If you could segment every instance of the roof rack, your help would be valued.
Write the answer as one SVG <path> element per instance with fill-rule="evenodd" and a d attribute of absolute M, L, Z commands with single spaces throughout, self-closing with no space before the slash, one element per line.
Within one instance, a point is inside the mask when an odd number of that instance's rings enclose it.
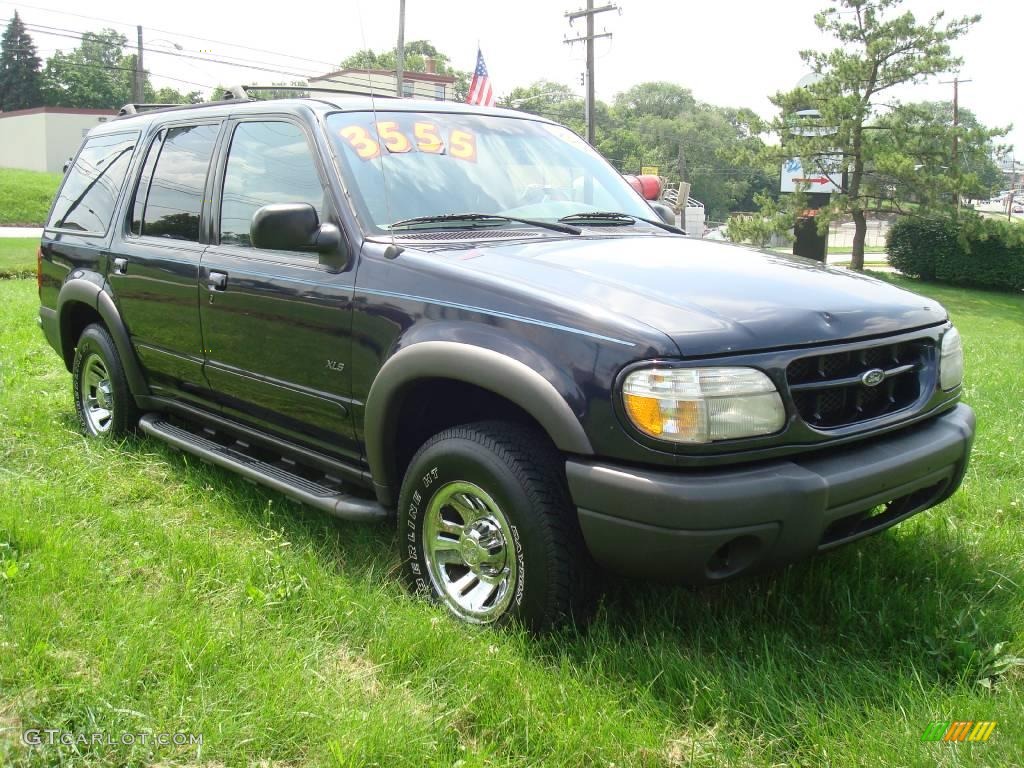
<path fill-rule="evenodd" d="M 349 95 L 372 96 L 375 98 L 385 98 L 394 99 L 401 98 L 393 94 L 385 94 L 363 91 L 341 89 L 312 86 L 295 86 L 271 85 L 267 86 L 247 85 L 237 86 L 247 93 L 250 91 L 287 91 L 304 92 L 329 93 Z"/>
<path fill-rule="evenodd" d="M 131 115 L 154 109 L 162 109 L 180 106 L 184 106 L 179 104 L 161 103 L 129 103 L 120 108 L 118 112 L 119 116 Z"/>
<path fill-rule="evenodd" d="M 195 104 L 131 103 L 124 105 L 118 112 L 118 117 L 130 117 L 145 112 L 159 110 L 185 110 L 233 101 L 246 102 L 255 100 L 247 92 L 270 91 L 283 91 L 303 93 L 307 92 L 367 96 L 378 98 L 396 99 L 401 97 L 391 94 L 381 94 L 370 92 L 311 86 L 296 86 L 274 85 L 263 86 L 255 85 L 235 85 L 225 91 L 221 100 Z"/>
<path fill-rule="evenodd" d="M 187 109 L 207 106 L 212 103 L 220 103 L 228 101 L 252 101 L 242 86 L 233 86 L 223 93 L 222 99 L 216 102 L 203 102 L 195 104 L 137 103 L 130 103 L 123 106 L 118 112 L 119 117 L 130 116 L 153 110 L 174 109 Z"/>

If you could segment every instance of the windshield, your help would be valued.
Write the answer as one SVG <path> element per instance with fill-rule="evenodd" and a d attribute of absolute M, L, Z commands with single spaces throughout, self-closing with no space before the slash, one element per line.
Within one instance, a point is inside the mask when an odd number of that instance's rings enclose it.
<path fill-rule="evenodd" d="M 376 231 L 384 231 L 393 223 L 420 217 L 473 213 L 556 221 L 564 216 L 589 211 L 616 211 L 647 219 L 653 212 L 621 176 L 578 136 L 559 126 L 523 119 L 476 115 L 377 111 L 331 114 L 326 123 L 341 160 L 341 171 L 361 217 Z M 437 222 L 431 226 L 456 227 L 482 225 L 480 220 Z"/>

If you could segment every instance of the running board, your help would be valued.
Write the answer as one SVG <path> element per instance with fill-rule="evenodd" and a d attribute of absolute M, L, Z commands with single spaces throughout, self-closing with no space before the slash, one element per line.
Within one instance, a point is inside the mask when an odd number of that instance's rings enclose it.
<path fill-rule="evenodd" d="M 383 520 L 389 516 L 388 511 L 376 501 L 345 493 L 341 489 L 339 480 L 324 475 L 320 481 L 307 478 L 297 473 L 298 465 L 283 459 L 275 464 L 246 453 L 247 443 L 235 440 L 232 444 L 226 445 L 172 423 L 159 414 L 149 413 L 140 418 L 139 427 L 146 433 L 165 442 L 178 449 L 197 456 L 204 461 L 226 468 L 248 479 L 280 492 L 297 501 L 319 509 L 339 518 L 356 521 L 370 521 Z"/>

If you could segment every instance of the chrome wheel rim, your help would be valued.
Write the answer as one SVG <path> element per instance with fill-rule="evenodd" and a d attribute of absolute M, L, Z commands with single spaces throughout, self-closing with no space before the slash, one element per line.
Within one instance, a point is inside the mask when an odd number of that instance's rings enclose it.
<path fill-rule="evenodd" d="M 90 353 L 83 364 L 80 383 L 82 410 L 90 430 L 95 434 L 103 434 L 110 430 L 114 406 L 111 383 L 106 364 L 97 353 Z"/>
<path fill-rule="evenodd" d="M 506 612 L 514 596 L 519 572 L 518 559 L 510 526 L 504 514 L 489 494 L 475 484 L 467 482 L 449 482 L 435 493 L 426 512 L 423 527 L 423 542 L 429 576 L 436 591 L 451 611 L 463 620 L 479 623 L 493 622 Z"/>

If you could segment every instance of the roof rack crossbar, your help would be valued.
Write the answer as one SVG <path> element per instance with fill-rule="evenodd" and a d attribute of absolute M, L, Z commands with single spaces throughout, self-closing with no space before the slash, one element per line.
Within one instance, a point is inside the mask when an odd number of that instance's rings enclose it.
<path fill-rule="evenodd" d="M 184 106 L 179 104 L 161 103 L 130 103 L 125 105 L 119 110 L 118 115 L 137 114 L 144 111 L 154 109 L 161 109 L 173 107 Z"/>
<path fill-rule="evenodd" d="M 129 103 L 120 108 L 117 117 L 130 117 L 147 111 L 160 110 L 184 110 L 237 101 L 248 102 L 254 100 L 239 86 L 234 86 L 225 91 L 221 100 L 203 102 L 191 104 L 167 104 L 157 103 L 149 104 Z"/>

